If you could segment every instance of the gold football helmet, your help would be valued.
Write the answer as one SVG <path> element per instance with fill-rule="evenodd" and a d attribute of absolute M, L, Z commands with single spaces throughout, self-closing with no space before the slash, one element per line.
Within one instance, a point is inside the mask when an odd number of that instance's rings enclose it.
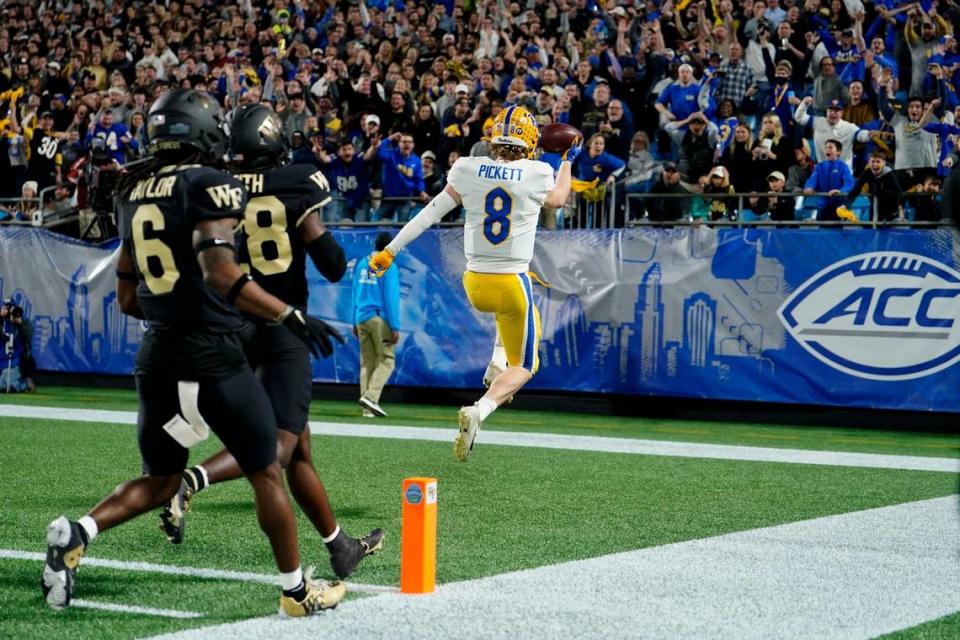
<path fill-rule="evenodd" d="M 523 106 L 503 107 L 494 121 L 492 133 L 490 140 L 492 144 L 500 144 L 518 146 L 526 149 L 527 157 L 532 159 L 540 138 L 540 131 L 534 116 Z"/>

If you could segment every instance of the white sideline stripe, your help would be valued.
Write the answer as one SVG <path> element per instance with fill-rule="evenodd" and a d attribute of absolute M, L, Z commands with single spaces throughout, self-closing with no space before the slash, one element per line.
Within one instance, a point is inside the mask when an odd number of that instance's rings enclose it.
<path fill-rule="evenodd" d="M 179 619 L 187 619 L 202 618 L 204 614 L 196 612 L 126 605 L 94 601 L 83 599 L 71 599 L 71 606 L 116 612 L 136 614 Z"/>
<path fill-rule="evenodd" d="M 483 431 L 479 437 L 479 445 L 496 445 L 661 456 L 873 468 L 943 472 L 960 473 L 960 458 L 947 458 L 739 446 L 622 438 L 494 431 Z M 311 421 L 310 426 L 313 435 L 320 435 L 448 442 L 455 436 L 455 414 L 451 414 L 451 429 L 412 427 L 382 424 L 378 425 Z M 120 424 L 136 424 L 136 412 L 74 409 L 10 405 L 0 405 L 0 416 Z"/>
<path fill-rule="evenodd" d="M 405 596 L 399 593 L 343 602 L 335 611 L 304 620 L 283 621 L 271 616 L 157 636 L 153 640 L 257 640 L 270 637 L 298 640 L 333 638 L 408 640 L 427 638 L 715 638 L 736 640 L 828 638 L 860 640 L 908 628 L 960 610 L 960 573 L 957 569 L 957 538 L 960 531 L 957 495 L 723 535 L 443 585 L 431 596 Z"/>
<path fill-rule="evenodd" d="M 275 575 L 205 568 L 190 567 L 131 561 L 123 561 L 83 556 L 82 563 L 84 567 L 92 566 L 127 571 L 135 571 L 209 579 L 236 581 L 279 586 L 279 576 Z M 46 557 L 45 553 L 23 551 L 12 549 L 0 549 L 0 559 L 36 561 L 44 561 Z M 375 594 L 397 592 L 399 588 L 377 585 L 371 585 L 348 582 L 348 590 Z"/>

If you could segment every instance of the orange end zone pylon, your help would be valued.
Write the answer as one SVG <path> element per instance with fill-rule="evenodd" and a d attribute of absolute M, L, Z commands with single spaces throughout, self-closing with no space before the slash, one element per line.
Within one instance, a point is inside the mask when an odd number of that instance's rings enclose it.
<path fill-rule="evenodd" d="M 437 478 L 406 478 L 402 485 L 402 505 L 400 587 L 401 593 L 413 594 L 433 593 L 435 586 L 436 562 L 437 494 Z"/>

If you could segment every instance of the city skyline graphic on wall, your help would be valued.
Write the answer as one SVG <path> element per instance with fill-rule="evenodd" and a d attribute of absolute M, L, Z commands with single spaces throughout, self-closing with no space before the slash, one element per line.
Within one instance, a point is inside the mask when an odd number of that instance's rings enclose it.
<path fill-rule="evenodd" d="M 55 312 L 34 314 L 34 304 L 28 293 L 19 287 L 8 293 L 4 279 L 0 276 L 0 298 L 9 298 L 24 309 L 24 316 L 32 322 L 34 330 L 33 346 L 41 369 L 66 370 L 76 367 L 83 371 L 92 366 L 95 370 L 132 370 L 133 361 L 145 328 L 140 321 L 121 312 L 116 296 L 116 291 L 111 288 L 106 295 L 91 295 L 86 265 L 80 265 L 71 275 L 67 298 L 59 316 Z M 50 353 L 56 353 L 58 362 L 50 362 Z"/>
<path fill-rule="evenodd" d="M 574 260 L 557 267 L 550 287 L 534 286 L 534 298 L 541 313 L 543 334 L 540 350 L 540 373 L 534 381 L 548 387 L 564 382 L 553 377 L 601 375 L 622 385 L 648 384 L 693 373 L 719 381 L 729 380 L 731 365 L 750 361 L 760 372 L 772 373 L 774 364 L 762 356 L 765 350 L 784 348 L 784 327 L 757 318 L 776 319 L 774 311 L 788 295 L 780 261 L 763 255 L 762 238 L 752 239 L 742 230 L 738 239 L 686 230 L 682 243 L 677 236 L 649 236 L 639 243 L 623 243 L 620 257 L 609 264 L 617 264 L 622 273 L 611 273 L 586 260 Z M 40 362 L 40 368 L 130 371 L 145 325 L 121 312 L 113 288 L 92 296 L 85 266 L 80 266 L 71 273 L 68 295 L 63 309 L 35 315 L 29 295 L 21 288 L 8 293 L 0 276 L 0 295 L 12 297 L 35 325 L 34 347 L 38 354 L 55 351 L 65 362 Z M 424 304 L 424 293 L 405 288 L 404 304 Z M 487 353 L 482 350 L 468 358 L 472 368 L 485 368 Z M 698 269 L 710 269 L 711 278 L 679 278 L 676 272 L 689 273 Z M 349 296 L 350 288 L 341 283 L 330 291 L 338 298 Z M 689 282 L 709 282 L 711 291 L 689 290 Z M 596 300 L 597 288 L 614 286 L 614 293 Z M 337 372 L 337 380 L 350 379 L 349 373 Z M 348 360 L 339 360 L 336 368 L 350 365 Z M 415 330 L 421 343 L 425 337 L 422 329 Z M 404 383 L 415 383 L 415 379 L 404 374 Z M 588 251 L 573 257 L 590 257 Z M 345 308 L 337 303 L 330 310 Z M 440 330 L 432 321 L 430 329 Z"/>
<path fill-rule="evenodd" d="M 535 295 L 544 326 L 541 347 L 541 373 L 546 382 L 549 369 L 584 368 L 615 379 L 625 386 L 650 385 L 659 380 L 695 375 L 696 380 L 731 381 L 734 367 L 752 366 L 761 374 L 774 374 L 774 363 L 763 355 L 768 350 L 785 348 L 786 333 L 773 314 L 789 293 L 781 261 L 764 255 L 762 238 L 741 229 L 731 234 L 698 234 L 696 230 L 685 230 L 672 235 L 673 242 L 660 242 L 671 235 L 654 237 L 652 247 L 640 245 L 643 256 L 631 255 L 625 244 L 618 262 L 623 269 L 622 280 L 616 284 L 615 305 L 589 313 L 582 299 L 591 296 L 590 287 L 603 287 L 603 281 L 595 278 L 578 285 L 576 291 L 552 281 L 550 288 L 538 287 Z M 573 262 L 563 267 L 559 283 L 582 282 L 595 270 L 595 265 Z M 712 276 L 665 282 L 667 275 L 675 279 L 677 268 L 687 273 L 700 269 L 709 269 Z M 690 283 L 710 283 L 710 292 L 690 289 Z M 675 242 L 682 233 L 688 242 Z M 677 252 L 686 243 L 690 250 Z"/>

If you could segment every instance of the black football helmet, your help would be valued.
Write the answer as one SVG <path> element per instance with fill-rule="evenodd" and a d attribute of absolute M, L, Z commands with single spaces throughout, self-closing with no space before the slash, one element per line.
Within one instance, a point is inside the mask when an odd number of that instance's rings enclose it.
<path fill-rule="evenodd" d="M 164 94 L 153 103 L 147 117 L 147 125 L 148 151 L 152 154 L 178 152 L 189 150 L 198 151 L 211 161 L 222 159 L 226 153 L 228 138 L 228 130 L 225 118 L 217 102 L 206 94 L 190 89 L 177 89 Z"/>
<path fill-rule="evenodd" d="M 289 145 L 284 130 L 283 123 L 277 114 L 264 105 L 242 105 L 235 112 L 231 121 L 229 147 L 234 159 L 234 164 L 247 168 L 261 168 L 281 165 L 289 159 Z"/>

